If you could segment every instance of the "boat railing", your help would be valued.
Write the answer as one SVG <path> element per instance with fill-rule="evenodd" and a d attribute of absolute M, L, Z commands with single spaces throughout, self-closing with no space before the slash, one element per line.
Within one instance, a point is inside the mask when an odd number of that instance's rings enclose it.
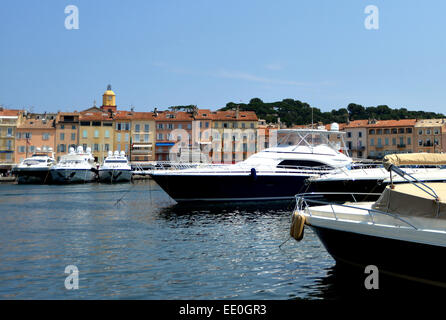
<path fill-rule="evenodd" d="M 324 201 L 324 197 L 329 196 L 346 196 L 351 195 L 353 203 L 358 203 L 357 198 L 359 196 L 373 196 L 375 197 L 381 195 L 381 193 L 358 193 L 336 192 L 313 192 L 309 193 L 304 193 L 295 195 L 296 201 L 296 206 L 294 211 L 303 211 L 307 213 L 310 217 L 314 215 L 311 212 L 310 208 L 316 205 L 321 205 L 330 206 L 333 216 L 336 221 L 340 219 L 337 214 L 334 207 L 350 208 L 367 212 L 371 223 L 375 225 L 374 215 L 380 215 L 387 216 L 402 222 L 412 228 L 418 230 L 416 226 L 411 223 L 398 215 L 370 208 L 364 208 L 357 206 L 349 204 L 343 203 L 336 203 L 325 200 Z"/>
<path fill-rule="evenodd" d="M 193 173 L 218 173 L 222 172 L 227 173 L 240 173 L 253 174 L 254 169 L 256 174 L 258 173 L 266 174 L 271 173 L 302 173 L 319 175 L 333 172 L 334 168 L 329 166 L 317 166 L 319 167 L 284 165 L 270 165 L 264 164 L 260 165 L 253 165 L 240 163 L 234 164 L 209 164 L 203 163 L 192 165 L 185 163 L 183 164 L 177 163 L 175 164 L 170 164 L 165 167 L 158 167 L 154 170 L 178 170 L 192 168 L 196 169 Z"/>

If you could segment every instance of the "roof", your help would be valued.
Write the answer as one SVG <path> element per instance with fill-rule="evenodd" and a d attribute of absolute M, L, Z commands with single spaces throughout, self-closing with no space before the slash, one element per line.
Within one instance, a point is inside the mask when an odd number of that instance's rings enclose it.
<path fill-rule="evenodd" d="M 368 120 L 355 120 L 351 121 L 347 124 L 345 124 L 344 128 L 365 128 L 368 124 Z"/>
<path fill-rule="evenodd" d="M 4 108 L 0 109 L 0 117 L 9 116 L 7 117 L 14 116 L 18 116 L 22 110 L 9 109 L 5 109 Z"/>
<path fill-rule="evenodd" d="M 416 122 L 415 127 L 437 127 L 444 126 L 446 123 L 445 119 L 421 119 Z"/>
<path fill-rule="evenodd" d="M 400 120 L 374 120 L 374 124 L 373 122 L 372 124 L 370 120 L 358 120 L 352 121 L 343 128 L 372 128 L 395 127 L 406 127 L 415 126 L 417 120 L 415 119 L 402 119 Z"/>
<path fill-rule="evenodd" d="M 212 120 L 217 121 L 258 121 L 258 117 L 254 111 L 238 111 L 239 115 L 240 116 L 236 117 L 237 111 L 235 110 L 229 110 L 225 111 L 216 111 L 212 112 Z"/>
<path fill-rule="evenodd" d="M 24 119 L 17 125 L 17 129 L 53 129 L 54 127 L 54 120 L 48 120 L 29 118 L 31 119 Z"/>

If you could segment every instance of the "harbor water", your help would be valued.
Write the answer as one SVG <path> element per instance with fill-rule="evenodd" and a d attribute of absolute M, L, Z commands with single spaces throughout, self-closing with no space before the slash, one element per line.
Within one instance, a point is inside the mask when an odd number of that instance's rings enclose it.
<path fill-rule="evenodd" d="M 0 184 L 0 299 L 272 299 L 335 299 L 363 292 L 364 274 L 342 276 L 334 261 L 311 230 L 306 227 L 304 241 L 298 242 L 289 239 L 290 216 L 294 202 L 266 205 L 255 203 L 248 205 L 211 205 L 196 207 L 178 205 L 151 180 L 125 184 L 32 185 Z M 67 266 L 75 266 L 79 273 L 79 289 L 68 290 L 65 285 Z M 382 289 L 386 289 L 386 282 L 382 282 Z"/>

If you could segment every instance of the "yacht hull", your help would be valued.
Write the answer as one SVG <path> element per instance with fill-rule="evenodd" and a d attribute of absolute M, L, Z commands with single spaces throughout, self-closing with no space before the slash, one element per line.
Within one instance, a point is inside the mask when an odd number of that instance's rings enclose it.
<path fill-rule="evenodd" d="M 17 175 L 17 180 L 19 184 L 44 184 L 51 183 L 52 179 L 49 168 L 38 168 L 40 169 L 32 168 L 16 168 L 13 173 Z"/>
<path fill-rule="evenodd" d="M 294 199 L 295 195 L 306 191 L 307 186 L 304 182 L 308 176 L 292 175 L 258 175 L 254 176 L 250 175 L 189 175 L 180 173 L 177 175 L 152 174 L 151 176 L 164 191 L 177 202 L 213 202 L 236 201 L 278 200 L 283 200 Z"/>
<path fill-rule="evenodd" d="M 438 259 L 446 254 L 446 247 L 429 244 L 423 244 L 415 242 L 373 236 L 352 232 L 311 225 L 311 227 L 315 232 L 331 256 L 336 260 L 337 264 L 363 268 L 363 271 L 367 265 L 375 265 L 381 273 L 423 283 L 428 284 L 446 287 L 446 264 L 443 259 Z"/>
<path fill-rule="evenodd" d="M 110 183 L 121 182 L 127 182 L 131 181 L 132 175 L 132 171 L 130 170 L 108 169 L 100 169 L 99 172 L 99 178 L 100 182 Z"/>
<path fill-rule="evenodd" d="M 96 180 L 96 173 L 89 169 L 53 169 L 50 171 L 52 178 L 52 182 L 58 184 L 75 183 L 79 183 L 92 182 Z"/>

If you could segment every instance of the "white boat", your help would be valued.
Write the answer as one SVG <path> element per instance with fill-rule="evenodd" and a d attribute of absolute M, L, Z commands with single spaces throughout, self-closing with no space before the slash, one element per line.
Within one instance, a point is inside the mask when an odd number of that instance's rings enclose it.
<path fill-rule="evenodd" d="M 349 166 L 352 160 L 347 154 L 343 137 L 345 133 L 338 131 L 336 125 L 330 131 L 323 129 L 287 129 L 277 130 L 280 137 L 278 145 L 256 153 L 244 161 L 231 165 L 204 165 L 189 169 L 156 170 L 151 173 L 152 178 L 177 202 L 228 201 L 237 201 L 280 200 L 293 199 L 296 193 L 303 192 L 307 178 L 332 171 L 336 168 Z M 339 142 L 334 142 L 330 137 L 340 137 Z"/>
<path fill-rule="evenodd" d="M 45 150 L 41 151 L 41 148 L 36 148 L 36 152 L 32 156 L 25 159 L 13 169 L 13 174 L 17 175 L 19 184 L 42 184 L 51 182 L 51 177 L 50 170 L 56 163 L 53 152 L 52 148 Z"/>
<path fill-rule="evenodd" d="M 446 287 L 446 262 L 440 258 L 446 254 L 446 183 L 421 182 L 397 166 L 418 164 L 431 165 L 446 165 L 446 155 L 432 154 L 407 154 L 385 156 L 384 163 L 386 169 L 397 174 L 406 179 L 406 183 L 393 184 L 393 180 L 384 190 L 377 201 L 371 202 L 329 203 L 314 199 L 314 194 L 297 195 L 297 208 L 293 214 L 291 234 L 296 240 L 302 240 L 304 225 L 313 229 L 327 250 L 340 265 L 364 268 L 373 264 L 381 273 L 430 284 Z M 356 196 L 352 193 L 352 199 Z"/>
<path fill-rule="evenodd" d="M 59 162 L 51 168 L 50 172 L 51 174 L 53 183 L 80 183 L 91 182 L 97 179 L 97 170 L 93 155 L 91 153 L 91 149 L 87 148 L 84 152 L 82 145 L 75 150 L 71 146 L 68 154 L 62 156 Z"/>
<path fill-rule="evenodd" d="M 380 194 L 390 182 L 389 173 L 382 164 L 378 166 L 373 166 L 361 164 L 348 168 L 340 168 L 333 172 L 318 176 L 312 177 L 307 180 L 308 187 L 305 192 L 316 192 L 321 193 L 335 191 L 342 191 L 344 194 L 332 195 L 329 200 L 343 200 L 349 201 L 352 199 L 347 193 L 364 193 L 365 197 L 357 197 L 356 201 L 361 199 L 370 201 L 378 199 L 370 196 L 369 193 L 376 193 Z M 421 166 L 417 165 L 404 168 L 405 172 L 415 177 L 417 180 L 425 182 L 446 182 L 446 168 L 439 166 Z M 392 172 L 393 183 L 403 183 L 408 181 Z"/>
<path fill-rule="evenodd" d="M 115 150 L 114 154 L 110 150 L 108 155 L 99 169 L 99 180 L 102 182 L 106 182 L 110 183 L 117 182 L 127 182 L 131 181 L 132 175 L 132 170 L 124 151 L 119 152 Z"/>

